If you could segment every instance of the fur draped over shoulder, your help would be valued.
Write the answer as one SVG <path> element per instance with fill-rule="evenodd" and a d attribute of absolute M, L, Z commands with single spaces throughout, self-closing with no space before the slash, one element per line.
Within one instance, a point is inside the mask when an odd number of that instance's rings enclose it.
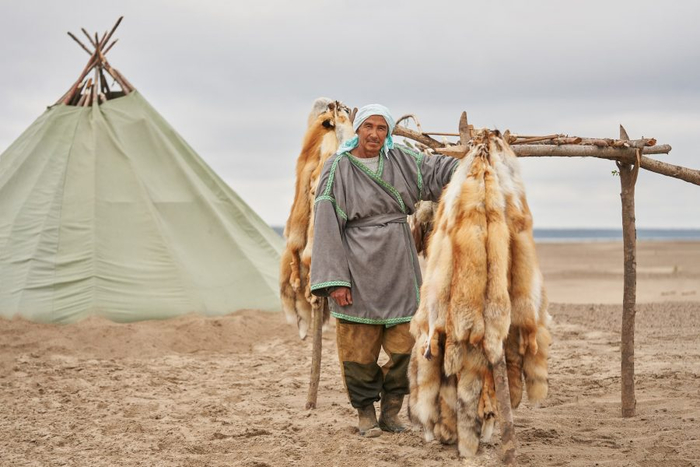
<path fill-rule="evenodd" d="M 284 312 L 289 323 L 297 323 L 299 334 L 303 340 L 308 335 L 312 307 L 321 299 L 312 295 L 310 291 L 309 277 L 313 239 L 313 204 L 322 167 L 328 158 L 336 152 L 340 144 L 353 136 L 352 126 L 349 108 L 340 102 L 320 97 L 314 103 L 308 119 L 308 128 L 303 139 L 302 148 L 297 161 L 295 195 L 290 214 L 285 227 L 286 246 L 281 258 L 280 273 L 280 294 Z M 330 318 L 325 314 L 324 323 Z"/>

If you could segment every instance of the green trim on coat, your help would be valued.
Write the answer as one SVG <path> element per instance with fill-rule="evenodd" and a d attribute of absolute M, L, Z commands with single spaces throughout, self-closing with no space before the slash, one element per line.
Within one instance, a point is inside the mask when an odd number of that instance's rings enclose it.
<path fill-rule="evenodd" d="M 333 311 L 331 311 L 331 315 L 335 318 L 357 323 L 365 324 L 388 325 L 394 325 L 412 321 L 412 316 L 392 318 L 380 319 L 375 319 L 358 317 L 344 314 Z"/>
<path fill-rule="evenodd" d="M 423 179 L 422 175 L 421 166 L 425 156 L 423 153 L 417 152 L 403 145 L 395 145 L 396 148 L 409 155 L 413 157 L 417 167 L 417 184 L 419 191 L 419 195 L 418 197 L 421 201 L 423 198 Z"/>
<path fill-rule="evenodd" d="M 329 281 L 311 285 L 310 288 L 311 291 L 329 287 L 351 287 L 351 283 L 348 281 L 336 280 L 338 281 Z"/>
<path fill-rule="evenodd" d="M 338 164 L 341 159 L 349 153 L 343 153 L 339 154 L 333 162 L 330 170 L 329 177 L 325 189 L 323 193 L 324 196 L 329 196 L 332 189 L 335 173 Z"/>
<path fill-rule="evenodd" d="M 420 303 L 420 289 L 417 278 L 415 270 L 416 267 L 415 260 L 413 253 L 413 249 L 409 246 L 409 252 L 411 259 L 412 270 L 413 274 L 414 286 L 416 297 L 416 301 L 418 307 Z M 408 225 L 404 223 L 404 230 L 407 234 L 411 240 L 413 240 L 408 229 Z"/>
<path fill-rule="evenodd" d="M 321 195 L 315 200 L 314 204 L 318 203 L 320 201 L 330 201 L 334 207 L 338 215 L 347 221 L 347 215 L 337 204 L 336 200 L 332 196 L 326 195 Z"/>
<path fill-rule="evenodd" d="M 349 153 L 344 153 L 353 165 L 361 170 L 373 180 L 384 188 L 396 199 L 399 204 L 400 208 L 403 213 L 407 212 L 405 204 L 400 194 L 397 189 L 385 181 L 376 173 L 372 171 L 365 165 Z M 380 165 L 382 162 L 380 156 Z"/>

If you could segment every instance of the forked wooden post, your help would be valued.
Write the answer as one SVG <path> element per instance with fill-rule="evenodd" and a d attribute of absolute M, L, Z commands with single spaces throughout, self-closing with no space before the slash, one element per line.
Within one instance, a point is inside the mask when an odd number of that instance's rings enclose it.
<path fill-rule="evenodd" d="M 517 465 L 516 456 L 516 449 L 517 445 L 513 420 L 506 363 L 504 353 L 502 357 L 493 367 L 494 380 L 499 413 L 499 421 L 501 432 L 502 460 L 504 465 L 513 466 Z"/>
<path fill-rule="evenodd" d="M 617 161 L 621 183 L 621 191 L 624 259 L 624 276 L 623 309 L 621 332 L 621 411 L 623 417 L 631 417 L 635 416 L 636 407 L 634 371 L 634 342 L 636 303 L 636 238 L 635 215 L 635 185 L 641 159 L 639 152 L 636 164 Z M 620 125 L 620 139 L 629 139 L 624 128 Z"/>
<path fill-rule="evenodd" d="M 315 409 L 317 405 L 317 397 L 320 377 L 322 350 L 322 339 L 323 317 L 328 305 L 328 301 L 324 297 L 318 305 L 312 307 L 313 323 L 313 336 L 312 359 L 309 388 L 307 396 L 306 409 Z"/>

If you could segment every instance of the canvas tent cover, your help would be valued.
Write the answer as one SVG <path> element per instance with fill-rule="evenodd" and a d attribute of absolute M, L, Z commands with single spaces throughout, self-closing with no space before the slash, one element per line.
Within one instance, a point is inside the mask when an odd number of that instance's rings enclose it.
<path fill-rule="evenodd" d="M 95 315 L 119 321 L 167 318 L 191 312 L 218 315 L 244 308 L 279 310 L 278 275 L 282 239 L 245 204 L 202 160 L 136 90 L 127 95 L 90 107 L 57 105 L 44 112 L 0 157 L 0 317 L 20 316 L 43 322 L 71 322 Z"/>

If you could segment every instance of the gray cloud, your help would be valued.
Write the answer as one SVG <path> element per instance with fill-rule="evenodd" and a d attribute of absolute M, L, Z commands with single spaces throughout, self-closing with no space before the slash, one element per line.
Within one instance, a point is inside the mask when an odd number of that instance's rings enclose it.
<path fill-rule="evenodd" d="M 116 36 L 120 38 L 109 59 L 227 182 L 270 223 L 283 225 L 291 204 L 295 164 L 310 103 L 321 94 L 358 106 L 375 101 L 385 103 L 397 114 L 416 113 L 428 130 L 454 130 L 461 111 L 468 110 L 471 123 L 529 134 L 559 132 L 589 136 L 615 137 L 621 122 L 633 137 L 652 136 L 675 147 L 671 155 L 658 157 L 685 166 L 700 168 L 694 144 L 700 133 L 700 31 L 695 24 L 700 12 L 700 3 L 676 1 L 663 6 L 653 1 L 526 2 L 385 2 L 263 1 L 253 2 L 140 0 L 98 5 L 90 1 L 18 2 L 3 0 L 0 21 L 0 64 L 0 151 L 4 150 L 44 109 L 66 91 L 89 57 L 65 35 L 65 31 L 107 29 L 122 13 L 126 17 Z M 611 175 L 612 162 L 595 160 L 525 159 L 522 165 L 537 226 L 619 226 L 619 180 Z M 700 196 L 697 187 L 651 173 L 639 175 L 637 217 L 639 226 L 700 227 Z"/>

